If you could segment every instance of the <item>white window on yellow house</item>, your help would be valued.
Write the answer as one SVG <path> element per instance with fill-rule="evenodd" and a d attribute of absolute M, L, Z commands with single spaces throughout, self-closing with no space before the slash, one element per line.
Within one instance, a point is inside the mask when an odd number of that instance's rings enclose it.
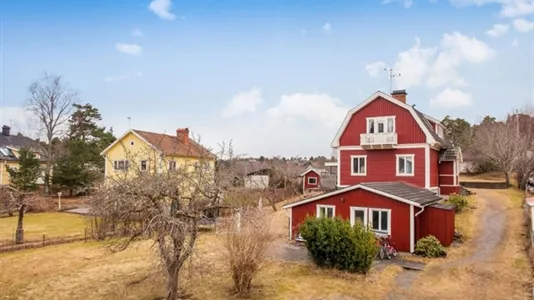
<path fill-rule="evenodd" d="M 140 170 L 142 171 L 146 171 L 147 169 L 147 162 L 146 160 L 142 160 L 140 164 Z"/>
<path fill-rule="evenodd" d="M 127 160 L 116 160 L 118 161 L 114 161 L 114 169 L 120 171 L 127 171 L 129 167 L 129 161 Z"/>
<path fill-rule="evenodd" d="M 176 169 L 176 161 L 169 161 L 169 171 L 175 171 Z"/>

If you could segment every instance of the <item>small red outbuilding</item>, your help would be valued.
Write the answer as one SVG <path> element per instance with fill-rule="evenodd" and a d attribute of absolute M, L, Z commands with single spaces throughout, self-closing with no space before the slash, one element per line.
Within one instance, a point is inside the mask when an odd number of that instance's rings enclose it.
<path fill-rule="evenodd" d="M 302 175 L 301 173 L 301 177 L 303 177 L 303 191 L 312 190 L 316 190 L 320 188 L 321 181 L 321 177 L 319 171 L 318 171 L 313 168 L 308 168 Z"/>
<path fill-rule="evenodd" d="M 449 246 L 452 242 L 454 235 L 454 211 L 450 205 L 437 204 L 442 199 L 431 191 L 402 182 L 379 182 L 375 183 L 364 183 L 329 192 L 285 205 L 283 209 L 288 209 L 290 218 L 289 238 L 300 240 L 299 227 L 307 216 L 318 217 L 332 217 L 337 216 L 350 221 L 353 225 L 358 222 L 368 225 L 370 229 L 379 234 L 387 234 L 391 236 L 391 241 L 397 251 L 414 252 L 416 240 L 429 235 L 434 235 L 445 246 Z"/>

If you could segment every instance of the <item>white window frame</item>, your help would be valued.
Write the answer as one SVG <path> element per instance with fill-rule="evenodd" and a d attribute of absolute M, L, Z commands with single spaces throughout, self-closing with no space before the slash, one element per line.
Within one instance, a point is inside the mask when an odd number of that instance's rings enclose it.
<path fill-rule="evenodd" d="M 316 217 L 318 218 L 322 217 L 320 215 L 320 210 L 321 208 L 325 208 L 325 210 L 329 208 L 331 208 L 333 209 L 332 218 L 335 218 L 336 214 L 335 213 L 336 206 L 334 205 L 322 205 L 318 204 L 317 206 L 316 204 Z"/>
<path fill-rule="evenodd" d="M 363 211 L 364 213 L 364 217 L 363 224 L 364 226 L 368 226 L 369 225 L 368 220 L 368 208 L 366 207 L 359 207 L 351 206 L 350 209 L 350 223 L 352 227 L 353 225 L 354 227 L 355 223 L 354 211 Z"/>
<path fill-rule="evenodd" d="M 395 133 L 396 131 L 396 116 L 384 116 L 382 117 L 370 117 L 366 118 L 366 133 L 369 134 L 380 134 Z M 387 131 L 388 127 L 388 122 L 389 118 L 393 120 L 393 130 L 394 131 L 390 132 Z M 378 131 L 378 123 L 383 121 L 384 125 L 384 132 L 380 133 Z M 373 121 L 373 127 L 375 132 L 372 133 L 370 132 L 369 121 Z"/>
<path fill-rule="evenodd" d="M 121 159 L 123 160 L 115 160 L 113 163 L 113 169 L 116 171 L 128 171 L 129 169 L 129 160 Z M 124 167 L 123 168 L 119 168 L 120 162 L 122 162 L 124 163 Z"/>
<path fill-rule="evenodd" d="M 171 160 L 170 162 L 169 160 L 168 166 L 168 170 L 171 171 L 175 171 L 177 168 L 177 162 L 173 160 Z"/>
<path fill-rule="evenodd" d="M 397 154 L 396 157 L 396 176 L 404 176 L 413 177 L 415 174 L 415 154 Z M 412 162 L 412 172 L 410 173 L 401 173 L 399 172 L 399 168 L 400 166 L 399 161 L 402 157 L 403 159 L 410 158 L 411 158 Z"/>
<path fill-rule="evenodd" d="M 366 176 L 367 166 L 367 155 L 352 155 L 350 156 L 351 160 L 351 176 Z M 359 163 L 360 158 L 364 158 L 365 164 L 365 168 L 364 173 L 355 173 L 354 170 L 354 159 L 357 158 Z M 359 168 L 358 169 L 359 171 Z"/>
<path fill-rule="evenodd" d="M 436 132 L 438 136 L 443 138 L 444 136 L 444 132 L 443 127 L 437 124 L 436 125 Z"/>
<path fill-rule="evenodd" d="M 140 171 L 147 171 L 149 167 L 148 166 L 148 160 L 141 160 L 140 163 L 139 167 Z M 145 162 L 145 169 L 143 169 L 143 162 Z"/>
<path fill-rule="evenodd" d="M 317 185 L 318 183 L 318 178 L 314 176 L 315 177 L 308 177 L 307 180 L 308 184 L 311 185 Z M 310 180 L 311 179 L 315 179 L 315 183 L 311 183 Z"/>
<path fill-rule="evenodd" d="M 391 209 L 375 208 L 369 208 L 369 224 L 370 230 L 376 233 L 380 234 L 384 234 L 391 235 L 391 213 L 392 213 Z M 379 219 L 378 223 L 380 228 L 381 222 L 381 212 L 385 212 L 384 211 L 388 213 L 388 227 L 386 231 L 382 230 L 375 230 L 373 227 L 373 212 L 375 212 L 375 211 L 379 212 Z"/>

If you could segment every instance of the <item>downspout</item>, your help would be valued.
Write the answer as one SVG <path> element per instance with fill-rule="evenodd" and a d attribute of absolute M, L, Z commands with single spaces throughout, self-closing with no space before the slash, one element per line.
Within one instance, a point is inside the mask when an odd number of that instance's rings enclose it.
<path fill-rule="evenodd" d="M 425 206 L 424 206 L 420 208 L 422 209 L 421 210 L 415 214 L 415 218 L 416 217 L 419 215 L 423 212 L 424 212 L 425 208 Z"/>

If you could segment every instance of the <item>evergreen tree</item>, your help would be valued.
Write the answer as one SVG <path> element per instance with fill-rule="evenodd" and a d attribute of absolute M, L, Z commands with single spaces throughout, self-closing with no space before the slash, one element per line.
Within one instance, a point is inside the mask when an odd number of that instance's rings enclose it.
<path fill-rule="evenodd" d="M 34 153 L 29 149 L 25 148 L 21 148 L 19 152 L 20 155 L 19 160 L 19 165 L 18 169 L 12 168 L 6 165 L 6 169 L 10 177 L 10 181 L 9 186 L 18 207 L 18 220 L 16 234 L 16 243 L 19 244 L 23 243 L 24 239 L 24 233 L 23 220 L 25 211 L 28 205 L 26 199 L 27 194 L 38 189 L 37 181 L 40 175 L 41 171 L 39 159 L 37 159 Z"/>

